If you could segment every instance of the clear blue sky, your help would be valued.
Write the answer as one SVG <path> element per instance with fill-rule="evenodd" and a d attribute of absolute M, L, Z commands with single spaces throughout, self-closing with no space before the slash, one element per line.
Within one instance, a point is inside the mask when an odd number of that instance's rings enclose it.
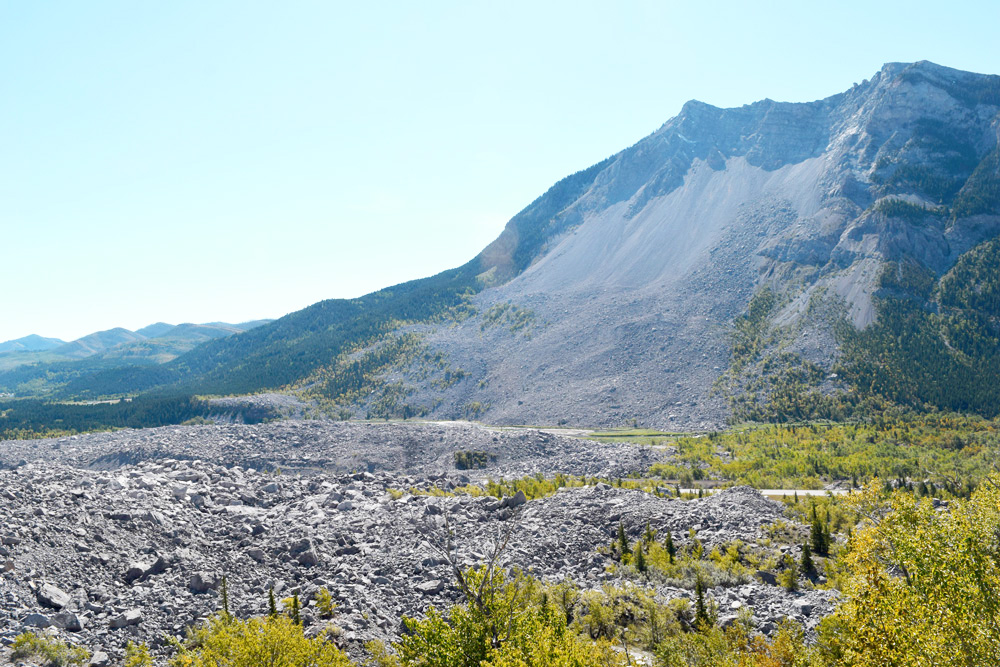
<path fill-rule="evenodd" d="M 803 102 L 837 93 L 874 74 L 884 62 L 926 59 L 961 69 L 1000 74 L 1000 2 L 932 2 L 586 2 L 348 2 L 177 0 L 146 2 L 1 0 L 0 8 L 0 264 L 3 293 L 0 341 L 33 333 L 68 339 L 116 325 L 134 329 L 155 321 L 237 321 L 282 315 L 327 297 L 350 297 L 465 263 L 498 234 L 508 219 L 559 179 L 632 144 L 661 125 L 691 98 L 726 107 L 765 98 Z"/>

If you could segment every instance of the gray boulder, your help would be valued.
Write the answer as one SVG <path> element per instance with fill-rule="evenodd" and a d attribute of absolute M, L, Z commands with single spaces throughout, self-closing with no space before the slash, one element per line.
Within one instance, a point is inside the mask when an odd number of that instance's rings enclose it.
<path fill-rule="evenodd" d="M 138 625 L 141 623 L 142 617 L 141 611 L 137 609 L 133 609 L 112 618 L 110 622 L 110 627 L 113 629 L 120 629 L 125 627 Z"/>
<path fill-rule="evenodd" d="M 425 595 L 435 595 L 441 592 L 444 588 L 444 582 L 440 580 L 432 580 L 416 585 L 416 590 Z"/>
<path fill-rule="evenodd" d="M 147 577 L 152 568 L 151 564 L 140 562 L 133 562 L 129 564 L 124 577 L 126 582 L 130 584 L 136 581 Z"/>
<path fill-rule="evenodd" d="M 77 614 L 66 611 L 54 614 L 51 618 L 52 625 L 71 632 L 79 632 L 83 630 L 84 626 L 82 619 Z"/>
<path fill-rule="evenodd" d="M 221 581 L 218 575 L 202 571 L 193 573 L 189 579 L 188 586 L 189 590 L 199 594 L 206 593 L 210 590 L 216 590 L 219 588 Z"/>
<path fill-rule="evenodd" d="M 40 604 L 46 607 L 58 610 L 64 609 L 70 602 L 70 597 L 68 594 L 52 584 L 45 583 L 37 591 L 36 596 Z"/>
<path fill-rule="evenodd" d="M 297 560 L 300 565 L 308 567 L 311 567 L 319 564 L 319 557 L 314 549 L 310 549 L 300 554 Z"/>
<path fill-rule="evenodd" d="M 51 627 L 52 623 L 48 616 L 38 613 L 29 614 L 21 620 L 21 624 L 26 627 L 43 628 Z"/>
<path fill-rule="evenodd" d="M 500 506 L 502 508 L 508 508 L 512 509 L 525 504 L 527 500 L 523 490 L 519 490 L 513 497 L 506 497 L 501 501 Z"/>

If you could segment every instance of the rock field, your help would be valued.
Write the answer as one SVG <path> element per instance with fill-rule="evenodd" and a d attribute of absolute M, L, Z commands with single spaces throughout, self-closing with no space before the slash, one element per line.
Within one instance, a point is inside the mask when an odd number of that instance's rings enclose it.
<path fill-rule="evenodd" d="M 77 467 L 111 469 L 125 464 L 165 458 L 197 459 L 264 470 L 348 472 L 381 471 L 429 476 L 455 472 L 453 453 L 465 450 L 484 451 L 497 457 L 487 468 L 469 472 L 470 477 L 519 477 L 537 472 L 614 477 L 645 470 L 660 456 L 656 450 L 624 444 L 605 444 L 529 429 L 493 429 L 465 422 L 419 423 L 369 423 L 289 420 L 260 425 L 230 425 L 180 426 L 91 434 L 56 439 L 0 442 L 0 469 L 35 460 L 56 461 Z"/>
<path fill-rule="evenodd" d="M 481 561 L 498 531 L 514 522 L 513 538 L 505 561 L 552 582 L 567 577 L 589 589 L 616 579 L 607 569 L 613 560 L 598 550 L 612 541 L 620 521 L 634 540 L 648 523 L 656 530 L 670 529 L 682 543 L 692 527 L 707 547 L 736 538 L 752 542 L 764 527 L 782 516 L 782 506 L 743 486 L 699 500 L 683 501 L 600 484 L 568 489 L 538 500 L 394 495 L 388 490 L 435 486 L 446 490 L 473 477 L 542 473 L 613 475 L 647 467 L 659 452 L 626 445 L 606 445 L 524 429 L 496 431 L 473 425 L 284 422 L 260 426 L 175 427 L 0 445 L 0 563 L 0 643 L 9 644 L 21 631 L 45 629 L 97 653 L 111 665 L 129 639 L 162 648 L 165 636 L 181 636 L 188 625 L 219 608 L 221 576 L 226 575 L 232 611 L 240 616 L 265 612 L 271 587 L 279 600 L 297 589 L 307 604 L 320 587 L 327 587 L 339 607 L 333 622 L 340 630 L 340 640 L 349 650 L 372 638 L 391 640 L 401 631 L 400 617 L 459 601 L 448 564 L 438 549 L 446 520 L 456 534 L 460 561 L 469 565 Z M 742 605 L 752 605 L 759 625 L 766 631 L 787 615 L 814 627 L 831 602 L 827 591 L 789 593 L 776 586 L 757 581 L 711 591 L 724 620 Z M 464 472 L 453 470 L 451 451 L 480 448 L 498 454 L 490 469 Z M 663 599 L 691 595 L 691 591 L 660 584 L 657 592 Z M 311 631 L 325 624 L 308 605 L 303 617 Z"/>

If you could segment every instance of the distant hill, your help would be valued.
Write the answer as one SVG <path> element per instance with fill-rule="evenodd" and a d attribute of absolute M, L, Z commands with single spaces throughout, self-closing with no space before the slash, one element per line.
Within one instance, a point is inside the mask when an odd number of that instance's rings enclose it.
<path fill-rule="evenodd" d="M 67 343 L 58 340 L 59 345 L 43 351 L 14 350 L 0 353 L 0 391 L 11 392 L 20 397 L 27 396 L 69 398 L 75 397 L 88 398 L 98 395 L 84 378 L 113 377 L 118 369 L 124 369 L 121 376 L 127 378 L 137 372 L 134 368 L 154 367 L 168 362 L 204 342 L 232 335 L 267 323 L 271 320 L 256 320 L 238 324 L 216 322 L 209 324 L 186 324 L 175 325 L 159 322 L 134 332 L 121 328 L 95 333 Z M 99 394 L 114 394 L 133 393 L 126 390 L 117 390 L 118 384 Z M 155 376 L 165 380 L 174 376 L 161 373 Z"/>
<path fill-rule="evenodd" d="M 124 343 L 128 343 L 145 339 L 142 335 L 123 328 L 116 328 L 93 333 L 53 349 L 52 352 L 63 357 L 78 359 L 88 357 Z"/>
<path fill-rule="evenodd" d="M 65 344 L 65 341 L 54 338 L 47 338 L 32 334 L 21 338 L 0 343 L 0 353 L 13 352 L 39 352 L 51 350 Z"/>
<path fill-rule="evenodd" d="M 164 322 L 158 322 L 136 330 L 135 333 L 136 333 L 146 338 L 153 338 L 164 334 L 173 329 L 176 325 L 169 324 Z"/>
<path fill-rule="evenodd" d="M 207 341 L 232 335 L 260 325 L 255 323 L 233 325 L 219 322 L 210 324 L 198 324 L 186 323 L 178 325 L 166 325 L 162 323 L 143 329 L 158 332 L 154 335 L 137 341 L 120 344 L 97 354 L 96 358 L 107 360 L 115 359 L 140 363 L 154 362 L 158 364 L 170 361 L 200 344 Z"/>

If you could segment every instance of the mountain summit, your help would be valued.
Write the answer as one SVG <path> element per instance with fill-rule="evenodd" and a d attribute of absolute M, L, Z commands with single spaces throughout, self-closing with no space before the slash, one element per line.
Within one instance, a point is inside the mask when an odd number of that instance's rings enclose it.
<path fill-rule="evenodd" d="M 248 332 L 206 343 L 145 375 L 134 368 L 118 378 L 119 391 L 238 393 L 283 387 L 321 397 L 342 416 L 473 418 L 495 423 L 618 425 L 631 423 L 664 428 L 710 428 L 734 418 L 791 418 L 857 410 L 866 400 L 997 413 L 1000 394 L 952 395 L 942 389 L 952 380 L 982 386 L 970 376 L 1000 361 L 999 302 L 976 297 L 1000 286 L 1000 251 L 985 243 L 1000 233 L 1000 78 L 919 62 L 886 64 L 872 79 L 829 98 L 809 103 L 758 102 L 729 110 L 693 101 L 652 134 L 610 158 L 561 181 L 510 220 L 497 239 L 465 266 L 355 299 L 325 301 Z"/>
<path fill-rule="evenodd" d="M 529 423 L 623 423 L 631 420 L 655 426 L 710 426 L 729 410 L 727 392 L 717 381 L 732 364 L 734 324 L 760 289 L 776 295 L 767 315 L 768 328 L 781 326 L 780 352 L 792 353 L 829 370 L 841 354 L 832 319 L 813 316 L 838 305 L 852 326 L 865 330 L 877 317 L 876 303 L 886 266 L 911 266 L 935 279 L 948 271 L 965 251 L 1000 232 L 997 147 L 1000 134 L 1000 77 L 977 75 L 922 62 L 886 65 L 873 79 L 835 96 L 805 104 L 766 101 L 728 110 L 693 101 L 653 134 L 589 171 L 566 197 L 558 186 L 513 219 L 499 239 L 479 257 L 484 265 L 511 266 L 520 273 L 504 285 L 480 293 L 477 304 L 484 314 L 504 303 L 533 314 L 530 336 L 484 323 L 482 314 L 456 327 L 437 328 L 426 340 L 472 377 L 443 404 L 481 403 L 487 420 Z M 528 263 L 516 261 L 521 238 L 539 235 L 546 239 Z M 435 392 L 426 388 L 416 395 L 429 401 Z"/>

